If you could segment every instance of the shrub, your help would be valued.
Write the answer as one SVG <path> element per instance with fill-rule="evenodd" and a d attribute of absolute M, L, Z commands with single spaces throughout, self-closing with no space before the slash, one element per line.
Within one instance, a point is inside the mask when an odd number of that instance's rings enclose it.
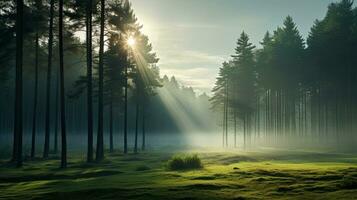
<path fill-rule="evenodd" d="M 144 171 L 152 169 L 151 168 L 145 165 L 139 165 L 141 166 L 137 166 L 135 170 L 138 171 Z"/>
<path fill-rule="evenodd" d="M 343 177 L 342 181 L 339 186 L 340 186 L 341 189 L 356 189 L 357 187 L 357 178 L 349 176 L 344 176 L 346 177 Z"/>
<path fill-rule="evenodd" d="M 175 155 L 169 160 L 167 164 L 167 168 L 170 170 L 184 170 L 197 169 L 201 169 L 203 166 L 200 159 L 197 155 Z"/>

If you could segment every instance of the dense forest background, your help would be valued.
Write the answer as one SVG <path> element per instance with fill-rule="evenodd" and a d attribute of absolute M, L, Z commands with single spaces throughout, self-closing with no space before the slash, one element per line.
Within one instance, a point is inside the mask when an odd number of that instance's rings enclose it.
<path fill-rule="evenodd" d="M 101 160 L 107 147 L 112 153 L 116 149 L 121 149 L 126 153 L 132 149 L 136 152 L 150 146 L 150 140 L 157 145 L 167 145 L 166 138 L 188 131 L 211 131 L 216 126 L 211 123 L 213 116 L 209 110 L 209 97 L 205 94 L 196 94 L 193 88 L 180 85 L 174 77 L 161 76 L 157 64 L 159 60 L 150 43 L 148 37 L 141 33 L 142 25 L 138 22 L 130 3 L 126 0 L 98 1 L 94 0 L 54 1 L 31 0 L 14 2 L 15 1 L 0 1 L 0 70 L 2 93 L 0 101 L 0 138 L 2 157 L 8 157 L 13 147 L 13 160 L 20 161 L 17 156 L 34 157 L 40 153 L 45 159 L 52 153 L 57 153 L 62 149 L 62 158 L 68 149 L 86 151 L 88 161 L 92 161 L 95 152 L 97 160 Z M 174 140 L 183 140 L 179 136 Z"/>
<path fill-rule="evenodd" d="M 135 154 L 146 148 L 149 135 L 157 145 L 175 145 L 180 144 L 177 134 L 188 141 L 201 141 L 203 145 L 215 146 L 220 136 L 223 147 L 241 147 L 245 149 L 265 147 L 312 148 L 327 148 L 333 150 L 352 150 L 356 141 L 356 125 L 357 75 L 356 65 L 357 39 L 357 10 L 351 0 L 343 0 L 330 4 L 325 17 L 315 21 L 306 40 L 302 37 L 292 17 L 287 16 L 281 26 L 271 33 L 267 32 L 258 47 L 252 44 L 247 33 L 242 31 L 233 56 L 221 66 L 212 94 L 196 94 L 193 88 L 180 85 L 175 78 L 161 75 L 158 64 L 159 60 L 147 36 L 141 32 L 142 26 L 138 21 L 128 0 L 70 0 L 66 1 L 18 0 L 0 2 L 0 71 L 2 91 L 0 121 L 1 139 L 4 156 L 9 155 L 21 165 L 23 155 L 33 158 L 41 152 L 43 158 L 48 158 L 51 153 L 57 154 L 61 149 L 62 167 L 66 166 L 67 145 L 70 149 L 80 149 L 87 154 L 87 162 L 103 160 L 106 148 L 111 152 L 120 148 L 125 154 L 132 150 Z M 204 133 L 203 138 L 212 140 L 194 139 L 194 133 Z M 212 135 L 208 133 L 217 133 L 218 124 L 223 133 Z"/>
<path fill-rule="evenodd" d="M 357 8 L 353 8 L 353 1 L 347 0 L 342 0 L 338 2 L 330 4 L 326 15 L 323 19 L 315 21 L 306 41 L 301 35 L 291 16 L 286 17 L 282 26 L 277 28 L 273 33 L 266 33 L 258 48 L 251 43 L 247 34 L 243 32 L 237 42 L 237 46 L 231 60 L 223 63 L 218 76 L 211 100 L 214 110 L 220 111 L 222 129 L 223 146 L 237 146 L 237 140 L 239 144 L 246 148 L 257 146 L 276 146 L 294 148 L 327 148 L 331 150 L 353 150 L 356 142 L 356 108 L 357 92 L 356 88 L 357 80 L 357 56 Z M 237 139 L 238 130 L 244 133 Z"/>
<path fill-rule="evenodd" d="M 146 108 L 147 112 L 146 132 L 148 133 L 147 140 L 147 146 L 153 148 L 172 144 L 185 146 L 189 142 L 184 138 L 188 135 L 184 135 L 185 131 L 189 131 L 192 133 L 205 133 L 210 135 L 217 127 L 213 120 L 215 116 L 210 110 L 210 105 L 209 98 L 205 93 L 201 94 L 194 93 L 193 88 L 184 86 L 178 83 L 174 76 L 170 78 L 164 75 L 162 79 L 162 87 L 158 88 L 156 92 L 165 94 L 171 96 L 170 101 L 162 99 L 156 95 L 150 98 L 149 104 Z M 68 98 L 68 128 L 69 138 L 69 147 L 70 149 L 84 152 L 86 145 L 86 130 L 87 125 L 86 118 L 86 103 L 85 94 L 75 99 Z M 13 124 L 13 109 L 11 100 L 12 94 L 5 97 L 7 98 L 1 100 L 1 117 L 1 129 L 0 140 L 4 151 L 0 154 L 4 157 L 8 156 L 8 149 L 11 149 Z M 42 82 L 39 87 L 39 105 L 37 113 L 37 142 L 40 147 L 44 144 L 45 118 L 45 77 L 43 77 Z M 113 119 L 114 146 L 119 149 L 123 148 L 123 115 L 121 106 L 114 107 Z M 32 107 L 28 107 L 24 111 L 24 136 L 24 144 L 25 154 L 29 155 L 31 147 L 32 121 Z M 130 143 L 134 143 L 135 121 L 135 103 L 129 102 L 128 128 L 130 133 Z M 105 110 L 106 115 L 104 116 L 105 126 L 105 141 L 107 148 L 109 144 L 110 118 L 110 108 L 108 105 Z M 53 128 L 50 140 L 51 149 L 54 149 L 55 142 L 55 128 Z M 28 79 L 29 95 L 33 95 L 31 91 L 33 88 L 32 81 Z M 56 127 L 55 121 L 51 121 L 51 126 Z M 33 104 L 32 97 L 27 102 Z M 73 88 L 70 84 L 67 88 Z M 93 112 L 97 114 L 97 108 Z M 185 120 L 179 123 L 176 121 Z M 96 123 L 93 128 L 96 130 Z M 52 118 L 55 119 L 55 113 Z M 142 133 L 142 127 L 139 132 Z M 176 112 L 180 112 L 179 116 Z M 180 111 L 173 111 L 177 109 Z M 140 143 L 142 139 L 140 136 Z"/>

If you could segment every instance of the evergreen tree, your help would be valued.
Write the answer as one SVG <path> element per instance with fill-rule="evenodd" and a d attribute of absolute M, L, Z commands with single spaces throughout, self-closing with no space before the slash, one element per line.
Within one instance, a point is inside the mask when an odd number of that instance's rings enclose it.
<path fill-rule="evenodd" d="M 103 128 L 103 85 L 104 79 L 103 75 L 104 67 L 104 36 L 105 16 L 105 0 L 101 0 L 100 3 L 101 8 L 100 17 L 100 30 L 99 61 L 99 86 L 98 90 L 99 94 L 98 107 L 98 129 L 97 140 L 96 159 L 98 161 L 100 161 L 104 159 L 104 149 Z"/>
<path fill-rule="evenodd" d="M 35 67 L 35 77 L 33 106 L 32 125 L 31 149 L 31 158 L 35 158 L 36 136 L 36 131 L 37 127 L 36 126 L 37 122 L 38 98 L 38 82 L 40 59 L 40 51 L 41 49 L 39 41 L 41 37 L 45 34 L 47 21 L 45 16 L 47 11 L 45 6 L 44 6 L 42 1 L 38 0 L 35 0 L 32 6 L 34 7 L 32 12 L 33 22 L 33 26 L 35 38 L 35 63 L 34 61 Z"/>
<path fill-rule="evenodd" d="M 23 105 L 22 107 L 23 99 L 23 62 L 23 31 L 24 4 L 23 0 L 17 0 L 16 3 L 16 80 L 15 85 L 15 106 L 14 113 L 15 111 L 14 132 L 14 145 L 13 160 L 16 161 L 16 166 L 21 167 L 23 163 L 22 157 L 23 129 Z"/>
<path fill-rule="evenodd" d="M 64 24 L 63 13 L 63 7 L 64 3 L 63 0 L 59 0 L 59 47 L 60 77 L 60 103 L 61 113 L 60 111 L 61 117 L 61 168 L 66 168 L 67 166 L 67 146 L 66 123 L 65 102 L 65 93 L 64 72 L 64 56 L 63 31 Z"/>
<path fill-rule="evenodd" d="M 49 27 L 48 48 L 48 66 L 47 71 L 46 96 L 46 106 L 45 127 L 45 138 L 43 156 L 44 158 L 48 158 L 49 154 L 49 150 L 50 132 L 50 99 L 51 83 L 52 65 L 53 37 L 53 33 L 54 9 L 54 0 L 50 0 L 50 6 Z"/>
<path fill-rule="evenodd" d="M 238 40 L 236 49 L 235 50 L 235 55 L 233 55 L 233 66 L 229 81 L 230 89 L 232 96 L 230 101 L 233 108 L 234 116 L 238 115 L 242 119 L 243 123 L 244 131 L 244 144 L 246 144 L 246 139 L 247 133 L 250 137 L 250 133 L 252 122 L 252 115 L 254 111 L 254 104 L 256 99 L 255 95 L 256 89 L 256 77 L 254 57 L 253 50 L 255 47 L 249 42 L 249 38 L 247 34 L 243 32 Z"/>

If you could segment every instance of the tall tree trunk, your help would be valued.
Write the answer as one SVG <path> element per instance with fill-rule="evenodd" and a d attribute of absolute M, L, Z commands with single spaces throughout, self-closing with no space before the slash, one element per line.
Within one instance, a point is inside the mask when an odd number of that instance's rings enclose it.
<path fill-rule="evenodd" d="M 257 112 L 256 110 L 257 116 L 257 131 L 259 142 L 261 139 L 261 132 L 260 134 L 261 129 L 260 124 L 261 126 L 260 120 L 261 122 L 261 112 L 260 103 L 259 96 L 257 96 Z"/>
<path fill-rule="evenodd" d="M 339 107 L 338 105 L 339 101 L 338 94 L 338 90 L 336 87 L 335 92 L 335 126 L 336 138 L 336 142 L 337 146 L 340 146 L 340 141 L 339 136 L 340 132 L 339 125 Z"/>
<path fill-rule="evenodd" d="M 310 95 L 310 126 L 311 124 L 310 131 L 310 139 L 312 139 L 314 134 L 316 134 L 316 119 L 315 121 L 316 117 L 316 90 L 314 89 L 312 93 Z"/>
<path fill-rule="evenodd" d="M 124 154 L 127 154 L 128 150 L 127 139 L 127 133 L 128 129 L 127 125 L 128 119 L 128 65 L 130 65 L 130 56 L 129 57 L 128 55 L 127 61 L 128 61 L 125 65 L 125 75 L 124 98 Z M 128 54 L 130 55 L 130 50 L 129 50 Z"/>
<path fill-rule="evenodd" d="M 99 91 L 98 112 L 98 127 L 97 142 L 96 161 L 100 161 L 104 159 L 104 149 L 103 130 L 103 79 L 103 72 L 104 64 L 103 60 L 104 52 L 104 20 L 105 14 L 104 16 L 105 8 L 105 0 L 101 0 L 101 10 L 100 31 L 100 39 L 99 60 Z"/>
<path fill-rule="evenodd" d="M 127 69 L 127 65 L 125 68 L 125 80 L 124 97 L 124 154 L 126 154 L 128 152 L 127 147 L 127 125 L 128 119 L 127 121 L 128 115 L 128 83 L 128 79 L 127 74 L 128 76 Z"/>
<path fill-rule="evenodd" d="M 142 113 L 142 148 L 141 146 L 142 151 L 144 151 L 146 147 L 146 132 L 145 128 L 147 127 L 145 127 L 146 111 L 145 107 L 143 104 Z"/>
<path fill-rule="evenodd" d="M 38 87 L 38 71 L 39 45 L 39 37 L 38 33 L 36 33 L 35 52 L 35 80 L 34 91 L 34 95 L 33 104 L 34 102 L 33 109 L 32 126 L 31 153 L 31 158 L 34 158 L 35 156 L 36 138 L 36 131 L 37 115 L 37 111 Z"/>
<path fill-rule="evenodd" d="M 329 104 L 328 100 L 324 100 L 326 101 L 324 107 L 324 112 L 325 118 L 324 123 L 325 121 L 324 126 L 325 142 L 328 142 L 329 137 L 328 124 L 328 115 L 329 117 L 328 106 L 329 108 L 328 104 L 329 106 L 328 102 Z"/>
<path fill-rule="evenodd" d="M 265 120 L 264 118 L 265 122 L 265 142 L 267 142 L 268 138 L 269 140 L 268 135 L 268 115 L 269 111 L 268 106 L 268 91 L 266 91 L 265 94 L 266 94 L 265 99 L 265 116 L 264 114 Z"/>
<path fill-rule="evenodd" d="M 321 132 L 322 134 L 321 125 L 321 87 L 319 83 L 318 96 L 318 137 L 322 138 Z M 320 142 L 320 141 L 321 140 L 317 141 Z"/>
<path fill-rule="evenodd" d="M 228 120 L 229 106 L 229 98 L 228 94 L 229 96 L 228 92 L 229 94 L 228 90 L 229 92 L 228 87 L 228 81 L 226 84 L 226 109 L 225 116 L 226 114 L 225 118 L 226 117 L 225 123 L 226 123 L 225 125 L 226 129 L 225 134 L 226 132 L 225 140 L 226 138 L 226 147 L 228 147 L 228 122 L 229 118 Z"/>
<path fill-rule="evenodd" d="M 307 92 L 304 92 L 304 134 L 306 137 L 307 133 L 307 126 L 308 128 L 307 119 Z"/>
<path fill-rule="evenodd" d="M 66 121 L 65 106 L 65 102 L 64 71 L 64 60 L 63 55 L 64 51 L 63 46 L 63 0 L 59 0 L 59 53 L 60 73 L 60 94 L 61 114 L 61 168 L 66 168 L 67 166 L 67 149 L 66 130 Z"/>
<path fill-rule="evenodd" d="M 246 114 L 244 114 L 243 121 L 243 126 L 244 126 L 243 130 L 244 128 L 243 132 L 243 136 L 244 146 L 243 144 L 245 150 L 246 148 L 246 139 L 247 129 Z"/>
<path fill-rule="evenodd" d="M 87 35 L 86 41 L 87 47 L 87 113 L 88 111 L 87 116 L 88 117 L 87 122 L 88 130 L 87 157 L 87 162 L 92 162 L 93 160 L 93 113 L 92 92 L 92 0 L 88 0 L 87 7 L 86 31 Z"/>
<path fill-rule="evenodd" d="M 110 141 L 110 153 L 113 153 L 114 151 L 113 136 L 113 101 L 111 98 L 110 103 L 110 114 L 109 119 L 110 117 L 109 121 L 110 119 L 110 139 L 109 137 Z"/>
<path fill-rule="evenodd" d="M 234 110 L 234 146 L 236 149 L 237 145 L 237 123 L 236 110 Z"/>
<path fill-rule="evenodd" d="M 53 30 L 54 10 L 54 0 L 50 0 L 50 20 L 49 29 L 48 50 L 48 64 L 47 73 L 46 94 L 46 107 L 45 128 L 45 136 L 44 147 L 43 156 L 44 158 L 48 158 L 49 152 L 49 147 L 50 127 L 50 98 L 51 84 L 52 56 L 53 36 Z"/>
<path fill-rule="evenodd" d="M 138 125 L 139 121 L 139 102 L 137 102 L 136 105 L 136 115 L 135 119 L 136 117 L 135 124 L 135 140 L 134 149 L 134 153 L 137 153 L 138 151 L 138 129 L 139 123 Z"/>
<path fill-rule="evenodd" d="M 226 102 L 224 102 L 223 105 L 223 113 L 222 126 L 223 128 L 222 133 L 223 133 L 222 137 L 223 135 L 222 140 L 222 146 L 225 147 L 225 129 L 226 131 L 225 127 L 226 113 L 225 115 L 226 111 Z"/>
<path fill-rule="evenodd" d="M 14 111 L 15 109 L 14 124 L 14 138 L 13 157 L 13 161 L 16 161 L 17 168 L 22 166 L 22 143 L 23 121 L 22 116 L 23 112 L 22 103 L 23 99 L 22 95 L 23 89 L 22 73 L 23 63 L 23 5 L 23 0 L 16 0 L 17 5 L 16 8 L 17 9 L 16 20 L 16 67 L 15 98 L 15 106 Z"/>
<path fill-rule="evenodd" d="M 58 113 L 59 115 L 58 111 L 59 105 L 58 106 L 59 90 L 59 70 L 57 70 L 56 90 L 55 93 L 56 91 L 55 99 L 56 97 L 55 102 L 55 122 L 54 139 L 54 153 L 57 154 L 58 152 Z"/>

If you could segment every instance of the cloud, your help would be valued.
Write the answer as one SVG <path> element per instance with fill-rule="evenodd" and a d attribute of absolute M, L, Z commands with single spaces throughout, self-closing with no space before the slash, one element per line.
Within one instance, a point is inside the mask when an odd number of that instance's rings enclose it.
<path fill-rule="evenodd" d="M 191 23 L 187 23 L 185 24 L 180 24 L 176 25 L 177 28 L 188 29 L 216 29 L 220 28 L 220 26 L 216 24 L 207 24 Z"/>
<path fill-rule="evenodd" d="M 216 65 L 221 63 L 225 60 L 224 56 L 218 55 L 213 55 L 203 52 L 188 50 L 173 50 L 171 51 L 167 51 L 164 53 L 160 53 L 161 60 L 160 64 L 165 66 L 174 65 L 190 66 L 199 64 L 201 65 L 205 65 L 216 66 Z"/>
<path fill-rule="evenodd" d="M 194 37 L 194 33 L 210 31 L 210 30 L 219 29 L 219 25 L 204 23 L 183 23 L 176 24 L 158 23 L 153 21 L 145 23 L 144 28 L 144 32 L 149 35 L 150 39 L 153 44 L 154 49 L 157 53 L 160 59 L 158 64 L 162 75 L 175 76 L 180 83 L 184 85 L 193 87 L 196 91 L 209 93 L 214 84 L 217 73 L 221 63 L 226 60 L 226 56 L 218 54 L 217 53 L 208 51 L 201 46 L 202 41 Z"/>

